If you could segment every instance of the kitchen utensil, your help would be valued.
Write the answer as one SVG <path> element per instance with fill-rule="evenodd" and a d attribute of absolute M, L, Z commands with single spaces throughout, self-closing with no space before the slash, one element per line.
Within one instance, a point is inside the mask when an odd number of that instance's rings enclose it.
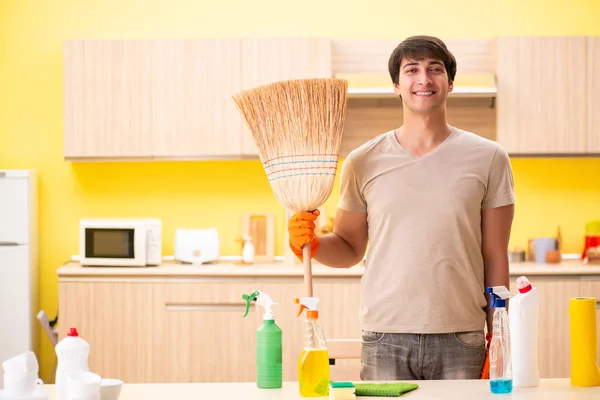
<path fill-rule="evenodd" d="M 320 79 L 300 79 L 275 82 L 240 92 L 233 97 L 251 132 L 272 190 L 278 202 L 286 209 L 294 212 L 313 211 L 325 203 L 332 191 L 336 173 L 340 147 L 346 115 L 348 81 L 340 79 L 318 78 Z M 304 275 L 307 296 L 312 297 L 311 249 L 308 243 L 303 249 Z"/>

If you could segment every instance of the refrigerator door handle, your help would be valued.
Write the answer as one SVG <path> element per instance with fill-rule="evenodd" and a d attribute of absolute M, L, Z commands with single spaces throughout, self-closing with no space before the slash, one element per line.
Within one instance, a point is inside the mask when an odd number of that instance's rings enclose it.
<path fill-rule="evenodd" d="M 18 243 L 16 242 L 6 242 L 0 241 L 0 246 L 18 246 Z"/>

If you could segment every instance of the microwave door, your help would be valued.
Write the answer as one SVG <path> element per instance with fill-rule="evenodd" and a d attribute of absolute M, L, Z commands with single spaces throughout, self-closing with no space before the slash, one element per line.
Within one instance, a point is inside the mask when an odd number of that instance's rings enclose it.
<path fill-rule="evenodd" d="M 84 244 L 82 258 L 84 264 L 89 265 L 124 266 L 142 266 L 146 265 L 145 238 L 138 230 L 133 228 L 104 228 L 86 227 L 83 233 L 82 239 Z"/>

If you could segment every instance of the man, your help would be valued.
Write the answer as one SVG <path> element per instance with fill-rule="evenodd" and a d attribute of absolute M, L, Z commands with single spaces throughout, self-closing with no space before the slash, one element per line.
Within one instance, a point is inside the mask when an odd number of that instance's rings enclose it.
<path fill-rule="evenodd" d="M 491 332 L 493 310 L 489 310 L 485 290 L 487 286 L 509 286 L 507 250 L 514 210 L 513 177 L 508 155 L 499 144 L 448 124 L 446 120 L 446 98 L 453 88 L 457 62 L 441 40 L 427 36 L 414 36 L 401 42 L 389 58 L 389 71 L 395 92 L 402 100 L 404 120 L 399 128 L 379 135 L 351 152 L 342 165 L 340 198 L 332 233 L 319 237 L 313 232 L 318 211 L 298 213 L 289 220 L 290 248 L 302 259 L 302 245 L 311 243 L 311 255 L 319 262 L 335 268 L 347 268 L 361 262 L 369 242 L 369 251 L 362 283 L 362 302 L 360 315 L 363 328 L 361 379 L 367 380 L 452 379 L 479 379 L 486 353 L 485 322 Z"/>

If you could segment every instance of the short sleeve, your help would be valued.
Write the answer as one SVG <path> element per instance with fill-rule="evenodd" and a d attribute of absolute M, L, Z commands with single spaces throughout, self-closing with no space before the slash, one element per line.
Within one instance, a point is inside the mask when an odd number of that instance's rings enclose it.
<path fill-rule="evenodd" d="M 514 186 L 514 182 L 512 170 L 508 153 L 499 145 L 498 145 L 490 165 L 486 192 L 482 204 L 482 210 L 496 208 L 515 203 Z"/>
<path fill-rule="evenodd" d="M 340 197 L 338 207 L 346 211 L 355 212 L 367 212 L 367 207 L 366 202 L 362 194 L 362 190 L 355 172 L 352 154 L 351 152 L 342 164 L 340 176 Z"/>

